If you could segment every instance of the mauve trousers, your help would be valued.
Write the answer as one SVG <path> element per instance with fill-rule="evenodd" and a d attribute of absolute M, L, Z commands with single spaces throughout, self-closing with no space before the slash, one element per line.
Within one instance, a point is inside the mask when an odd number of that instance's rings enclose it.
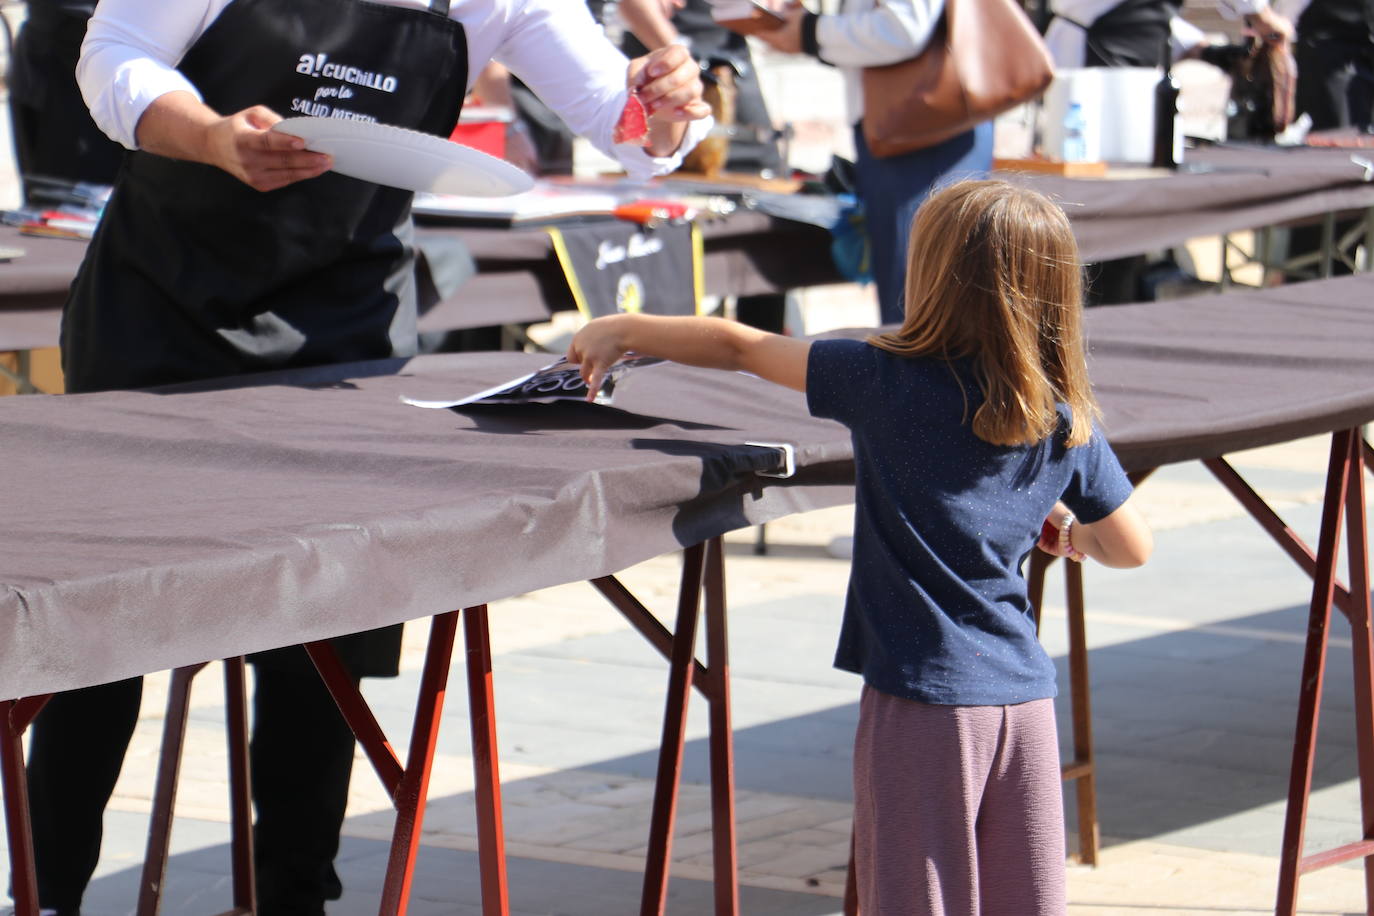
<path fill-rule="evenodd" d="M 897 698 L 864 686 L 854 756 L 855 811 L 854 824 L 856 878 L 861 916 L 1062 916 L 1066 912 L 1065 849 L 1058 747 L 1052 699 L 1007 706 L 940 706 Z"/>

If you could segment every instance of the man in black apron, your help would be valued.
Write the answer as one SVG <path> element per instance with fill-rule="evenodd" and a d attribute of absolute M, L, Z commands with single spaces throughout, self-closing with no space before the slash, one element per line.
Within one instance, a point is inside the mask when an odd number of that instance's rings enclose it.
<path fill-rule="evenodd" d="M 31 176 L 108 185 L 113 182 L 124 151 L 93 123 L 73 76 L 87 22 L 95 7 L 95 0 L 28 0 L 26 18 L 16 38 L 8 76 L 10 114 L 18 171 L 27 188 Z"/>
<path fill-rule="evenodd" d="M 305 151 L 298 140 L 264 129 L 337 81 L 309 61 L 329 59 L 384 78 L 349 86 L 348 110 L 379 121 L 446 137 L 456 122 L 468 80 L 468 45 L 463 25 L 449 18 L 449 0 L 431 0 L 428 10 L 346 0 L 232 0 L 192 45 L 176 67 L 203 95 L 203 106 L 189 92 L 160 95 L 138 122 L 139 151 L 130 152 L 67 303 L 62 328 L 63 365 L 69 392 L 143 387 L 317 364 L 413 355 L 417 346 L 410 193 L 328 173 L 328 157 Z M 317 914 L 342 891 L 332 864 L 345 809 L 354 739 L 301 647 L 257 654 L 252 757 L 259 914 Z M 141 678 L 55 696 L 35 723 L 29 773 L 41 907 L 76 914 L 99 853 L 101 816 L 137 718 Z M 397 626 L 334 640 L 354 678 L 397 674 L 401 628 Z M 196 160 L 211 148 L 219 168 Z M 193 150 L 188 139 L 209 138 L 211 146 Z M 701 97 L 699 81 L 677 92 Z"/>
<path fill-rule="evenodd" d="M 1181 10 L 1182 0 L 1124 0 L 1090 23 L 1073 22 L 1085 32 L 1084 67 L 1157 67 L 1166 62 L 1161 61 L 1161 51 L 1170 34 L 1171 21 Z"/>

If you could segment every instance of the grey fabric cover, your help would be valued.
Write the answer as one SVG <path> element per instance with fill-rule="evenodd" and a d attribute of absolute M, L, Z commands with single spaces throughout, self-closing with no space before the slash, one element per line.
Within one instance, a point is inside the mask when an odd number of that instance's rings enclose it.
<path fill-rule="evenodd" d="M 1070 216 L 1085 262 L 1114 258 L 1180 244 L 1191 238 L 1276 224 L 1338 210 L 1374 207 L 1374 184 L 1367 179 L 1365 151 L 1293 148 L 1208 148 L 1189 152 L 1188 169 L 1172 175 L 1101 180 L 1058 178 L 1039 174 L 1005 175 L 1042 190 L 1063 204 Z M 423 304 L 418 328 L 426 332 L 545 320 L 551 312 L 576 308 L 546 232 L 536 229 L 463 228 L 422 223 L 416 239 L 423 245 L 429 240 L 437 256 L 456 238 L 469 250 L 479 272 L 453 293 Z M 799 222 L 772 219 L 760 212 L 740 210 L 726 218 L 703 222 L 705 289 L 712 295 L 751 295 L 841 281 L 829 255 L 830 236 L 826 230 Z M 7 307 L 60 307 L 85 247 L 79 242 L 22 237 L 10 227 L 0 226 L 0 246 L 28 248 L 30 256 L 0 267 L 0 339 L 5 335 Z"/>
<path fill-rule="evenodd" d="M 748 524 L 849 500 L 853 453 L 843 427 L 807 416 L 803 396 L 746 376 L 660 364 L 630 376 L 611 410 L 578 403 L 428 412 L 398 403 L 400 394 L 435 399 L 479 390 L 539 366 L 546 356 L 471 354 L 347 366 L 249 378 L 226 390 L 182 389 L 0 399 L 0 508 L 0 696 L 30 695 L 378 626 L 599 575 Z M 1374 420 L 1374 278 L 1361 276 L 1257 292 L 1095 310 L 1088 316 L 1092 366 L 1110 439 L 1128 469 L 1198 459 Z M 791 482 L 754 476 L 766 453 L 741 445 L 748 441 L 795 443 L 799 473 Z"/>

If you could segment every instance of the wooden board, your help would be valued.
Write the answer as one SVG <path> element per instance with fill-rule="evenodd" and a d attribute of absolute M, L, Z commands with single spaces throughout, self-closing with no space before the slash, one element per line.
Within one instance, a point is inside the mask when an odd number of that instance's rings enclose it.
<path fill-rule="evenodd" d="M 1058 175 L 1065 177 L 1102 177 L 1106 175 L 1108 166 L 1105 162 L 1067 162 L 1037 158 L 1013 159 L 995 158 L 993 162 L 993 170 L 1006 171 L 1026 171 Z"/>
<path fill-rule="evenodd" d="M 744 187 L 781 193 L 795 193 L 801 189 L 803 183 L 797 179 L 783 178 L 765 178 L 761 176 L 747 173 L 719 172 L 713 175 L 680 169 L 665 177 L 669 180 L 678 179 L 709 184 L 717 184 L 724 188 L 739 188 Z"/>

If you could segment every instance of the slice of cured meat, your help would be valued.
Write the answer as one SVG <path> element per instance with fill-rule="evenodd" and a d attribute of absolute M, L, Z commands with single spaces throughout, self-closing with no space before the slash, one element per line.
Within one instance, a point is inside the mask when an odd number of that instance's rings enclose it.
<path fill-rule="evenodd" d="M 637 90 L 631 90 L 625 107 L 614 129 L 612 141 L 616 144 L 633 144 L 642 145 L 647 141 L 648 135 L 647 112 L 640 98 Z"/>

